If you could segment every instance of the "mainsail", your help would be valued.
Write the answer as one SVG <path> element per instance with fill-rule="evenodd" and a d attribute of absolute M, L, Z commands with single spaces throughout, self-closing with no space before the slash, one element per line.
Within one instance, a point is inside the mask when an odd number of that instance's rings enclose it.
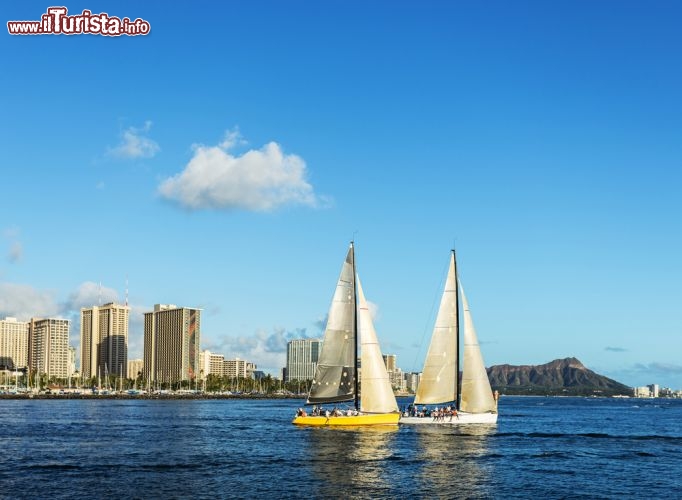
<path fill-rule="evenodd" d="M 483 360 L 468 303 L 460 282 L 459 284 L 462 298 L 464 322 L 464 353 L 460 409 L 465 412 L 476 413 L 495 412 L 497 408 Z"/>
<path fill-rule="evenodd" d="M 433 404 L 457 401 L 458 371 L 457 363 L 459 334 L 458 329 L 458 299 L 455 256 L 452 252 L 446 282 L 423 371 L 414 402 L 416 404 Z"/>
<path fill-rule="evenodd" d="M 398 406 L 390 382 L 384 361 L 381 352 L 376 333 L 360 282 L 359 276 L 357 280 L 359 318 L 359 330 L 361 341 L 361 411 L 367 413 L 381 413 L 398 412 Z"/>
<path fill-rule="evenodd" d="M 337 402 L 353 400 L 355 395 L 355 366 L 356 346 L 355 332 L 356 324 L 355 269 L 353 244 L 351 243 L 339 277 L 329 313 L 321 351 L 309 396 L 307 402 L 311 404 Z"/>

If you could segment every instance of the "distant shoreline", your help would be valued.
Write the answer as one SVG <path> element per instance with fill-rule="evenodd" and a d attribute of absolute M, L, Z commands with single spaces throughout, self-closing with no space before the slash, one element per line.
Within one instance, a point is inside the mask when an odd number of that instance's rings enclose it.
<path fill-rule="evenodd" d="M 17 400 L 61 400 L 65 399 L 70 400 L 115 400 L 119 399 L 124 400 L 187 400 L 191 399 L 202 400 L 229 399 L 265 399 L 269 400 L 288 399 L 305 399 L 305 396 L 291 395 L 268 395 L 246 394 L 147 394 L 134 395 L 128 394 L 19 394 L 0 394 L 0 400 L 8 399 Z"/>

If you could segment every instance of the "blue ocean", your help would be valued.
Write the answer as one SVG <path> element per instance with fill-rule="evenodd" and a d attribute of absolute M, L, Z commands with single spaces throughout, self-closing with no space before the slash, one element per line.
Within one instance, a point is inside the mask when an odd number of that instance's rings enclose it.
<path fill-rule="evenodd" d="M 495 427 L 455 427 L 409 426 L 357 429 L 301 428 L 289 424 L 301 400 L 0 400 L 0 498 L 482 498 L 678 498 L 682 489 L 682 400 L 526 397 L 501 397 L 499 422 Z M 402 399 L 399 405 L 409 405 L 410 399 Z"/>

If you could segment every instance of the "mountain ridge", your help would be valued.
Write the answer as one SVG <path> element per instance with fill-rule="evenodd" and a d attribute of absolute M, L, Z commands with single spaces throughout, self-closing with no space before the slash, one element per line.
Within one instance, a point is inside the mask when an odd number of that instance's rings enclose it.
<path fill-rule="evenodd" d="M 626 385 L 597 373 L 589 369 L 574 356 L 561 359 L 557 359 L 541 365 L 495 365 L 486 369 L 492 388 L 502 394 L 515 395 L 525 394 L 538 395 L 631 395 L 632 389 Z"/>

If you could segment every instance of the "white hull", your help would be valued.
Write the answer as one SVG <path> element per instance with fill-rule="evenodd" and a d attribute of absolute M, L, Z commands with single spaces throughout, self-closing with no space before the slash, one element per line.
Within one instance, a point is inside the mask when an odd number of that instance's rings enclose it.
<path fill-rule="evenodd" d="M 433 417 L 401 417 L 399 424 L 422 425 L 451 425 L 474 424 L 496 424 L 498 415 L 497 413 L 482 413 L 478 414 L 459 412 L 457 417 L 445 417 L 441 420 L 434 420 Z"/>

